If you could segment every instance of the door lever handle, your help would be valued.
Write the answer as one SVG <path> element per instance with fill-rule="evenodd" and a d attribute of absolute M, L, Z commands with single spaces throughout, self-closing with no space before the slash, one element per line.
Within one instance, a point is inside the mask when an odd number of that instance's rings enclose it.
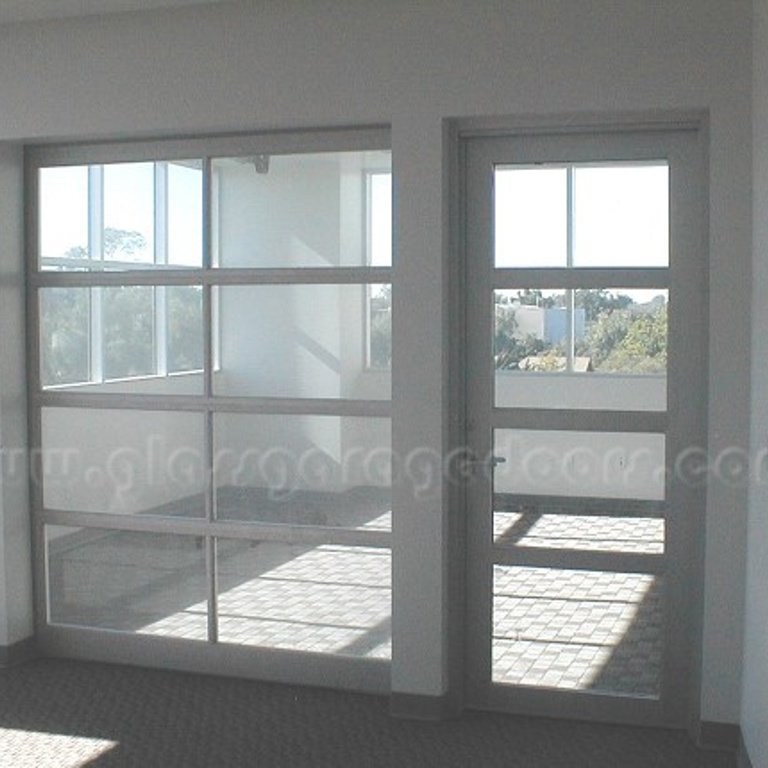
<path fill-rule="evenodd" d="M 485 459 L 480 459 L 466 458 L 464 461 L 464 466 L 469 469 L 473 469 L 482 467 L 485 468 L 492 469 L 501 464 L 506 463 L 506 458 L 499 456 L 490 456 Z"/>

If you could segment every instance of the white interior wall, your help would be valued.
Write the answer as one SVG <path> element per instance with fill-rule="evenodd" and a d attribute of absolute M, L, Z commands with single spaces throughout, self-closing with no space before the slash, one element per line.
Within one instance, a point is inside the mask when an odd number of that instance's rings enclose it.
<path fill-rule="evenodd" d="M 447 440 L 446 311 L 444 301 L 448 223 L 444 218 L 444 119 L 448 117 L 527 116 L 542 124 L 551 115 L 597 115 L 695 108 L 709 111 L 711 293 L 710 450 L 747 443 L 749 375 L 744 353 L 749 344 L 750 224 L 750 70 L 750 0 L 678 0 L 649 6 L 645 0 L 511 1 L 484 5 L 464 0 L 393 1 L 376 4 L 351 1 L 288 0 L 282 3 L 246 2 L 213 8 L 12 26 L 0 29 L 0 139 L 123 137 L 275 128 L 391 123 L 394 149 L 396 244 L 394 448 L 403 455 L 420 445 L 441 451 Z M 394 629 L 393 690 L 435 696 L 445 692 L 448 680 L 444 627 L 447 613 L 446 487 L 416 497 L 406 483 L 395 490 Z M 713 482 L 708 493 L 702 715 L 707 720 L 736 722 L 739 712 L 743 574 L 735 566 L 744 560 L 746 490 Z"/>
<path fill-rule="evenodd" d="M 758 0 L 755 4 L 753 106 L 754 219 L 753 349 L 752 408 L 752 455 L 765 450 L 768 443 L 768 336 L 765 331 L 768 326 L 768 305 L 765 300 L 768 290 L 768 1 Z M 743 737 L 754 768 L 766 768 L 768 764 L 768 483 L 754 479 L 751 489 L 747 562 L 746 623 L 744 660 L 744 685 L 741 722 Z"/>
<path fill-rule="evenodd" d="M 33 628 L 31 569 L 31 534 L 29 521 L 26 405 L 24 303 L 23 294 L 24 276 L 21 257 L 23 245 L 20 227 L 0 225 L 0 372 L 0 573 L 0 648 L 10 646 L 29 636 Z M 20 192 L 23 176 L 23 152 L 21 146 L 0 145 L 0 220 L 4 222 L 21 222 L 23 215 L 23 198 Z"/>

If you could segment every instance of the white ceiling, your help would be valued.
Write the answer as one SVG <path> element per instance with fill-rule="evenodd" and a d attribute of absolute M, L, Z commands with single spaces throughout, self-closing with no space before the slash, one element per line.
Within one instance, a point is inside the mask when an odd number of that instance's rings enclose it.
<path fill-rule="evenodd" d="M 138 10 L 156 9 L 170 7 L 207 4 L 213 2 L 227 2 L 232 0 L 0 0 L 0 24 L 16 22 L 122 12 Z"/>

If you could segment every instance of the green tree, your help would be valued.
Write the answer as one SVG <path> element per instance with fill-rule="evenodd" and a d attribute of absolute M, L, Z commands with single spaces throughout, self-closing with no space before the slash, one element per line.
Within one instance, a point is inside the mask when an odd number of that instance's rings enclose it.
<path fill-rule="evenodd" d="M 89 299 L 87 290 L 75 288 L 48 288 L 41 291 L 40 305 L 41 339 L 41 368 L 40 375 L 43 386 L 50 386 L 77 383 L 87 381 L 89 376 Z"/>
<path fill-rule="evenodd" d="M 112 260 L 119 256 L 130 257 L 146 248 L 146 239 L 140 232 L 108 227 L 103 230 L 103 254 L 105 259 Z M 87 246 L 78 245 L 68 249 L 63 256 L 68 258 L 79 259 L 90 259 L 89 251 Z"/>
<path fill-rule="evenodd" d="M 651 311 L 642 311 L 633 305 L 624 308 L 601 313 L 591 325 L 583 342 L 577 346 L 577 354 L 590 356 L 595 370 L 611 372 L 658 373 L 666 371 L 667 355 L 667 306 L 662 305 Z"/>
<path fill-rule="evenodd" d="M 518 369 L 521 361 L 527 357 L 539 355 L 546 347 L 545 342 L 529 333 L 521 337 L 518 330 L 519 326 L 513 307 L 500 301 L 500 297 L 497 295 L 495 307 L 494 356 L 495 369 L 500 370 L 511 370 Z M 528 302 L 534 305 L 537 298 L 534 291 L 529 291 L 525 297 Z"/>
<path fill-rule="evenodd" d="M 606 313 L 611 313 L 617 310 L 626 309 L 633 304 L 631 297 L 621 294 L 610 293 L 607 289 L 577 289 L 574 296 L 575 306 L 584 309 L 587 322 L 593 322 Z"/>
<path fill-rule="evenodd" d="M 101 359 L 105 378 L 110 379 L 153 374 L 157 372 L 155 344 L 158 338 L 157 289 L 150 286 L 121 286 L 97 289 L 101 291 L 100 339 Z M 90 360 L 93 304 L 91 290 L 82 288 L 57 288 L 43 290 L 41 302 L 41 379 L 45 386 L 91 381 Z M 169 372 L 200 370 L 203 366 L 202 293 L 201 286 L 170 286 L 165 288 L 167 363 Z M 109 259 L 127 259 L 146 248 L 146 241 L 141 233 L 107 227 L 104 231 L 104 256 Z M 65 253 L 68 258 L 88 259 L 88 249 L 83 246 L 74 246 Z"/>

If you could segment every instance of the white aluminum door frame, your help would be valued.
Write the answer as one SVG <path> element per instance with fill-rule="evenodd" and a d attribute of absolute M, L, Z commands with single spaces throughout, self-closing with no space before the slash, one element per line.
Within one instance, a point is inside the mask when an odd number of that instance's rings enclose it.
<path fill-rule="evenodd" d="M 466 320 L 465 391 L 467 446 L 479 458 L 491 455 L 493 429 L 501 426 L 534 429 L 664 433 L 668 479 L 666 485 L 666 529 L 664 556 L 637 559 L 625 554 L 571 557 L 553 551 L 550 564 L 614 570 L 655 570 L 665 575 L 665 617 L 663 636 L 664 652 L 659 699 L 600 693 L 492 684 L 491 677 L 492 582 L 492 483 L 478 473 L 468 485 L 466 500 L 466 695 L 468 706 L 514 712 L 645 724 L 684 725 L 695 696 L 697 648 L 700 644 L 700 623 L 704 492 L 679 478 L 674 461 L 689 447 L 705 445 L 707 396 L 707 335 L 706 180 L 701 143 L 701 126 L 695 123 L 643 130 L 624 127 L 603 129 L 507 132 L 462 132 L 459 138 L 459 192 L 463 222 L 463 273 Z M 510 409 L 494 408 L 492 349 L 492 289 L 508 287 L 567 288 L 669 288 L 670 301 L 667 412 Z M 666 160 L 670 170 L 670 268 L 637 270 L 578 269 L 564 275 L 564 270 L 536 269 L 493 270 L 493 171 L 500 164 L 612 162 Z"/>

